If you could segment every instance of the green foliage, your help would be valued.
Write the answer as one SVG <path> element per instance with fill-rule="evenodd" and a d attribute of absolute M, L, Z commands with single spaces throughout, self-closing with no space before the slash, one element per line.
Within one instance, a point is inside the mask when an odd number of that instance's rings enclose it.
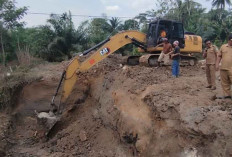
<path fill-rule="evenodd" d="M 225 43 L 227 38 L 228 34 L 232 32 L 232 27 L 231 29 L 232 21 L 232 10 L 224 10 L 224 7 L 217 7 L 217 9 L 211 9 L 207 14 L 205 8 L 203 8 L 201 4 L 196 2 L 193 0 L 160 0 L 156 2 L 158 9 L 154 10 L 146 11 L 145 13 L 141 13 L 136 17 L 140 22 L 140 28 L 144 28 L 146 23 L 151 19 L 152 21 L 155 17 L 173 20 L 181 21 L 184 25 L 185 30 L 196 34 L 201 36 L 205 40 L 206 38 L 214 41 L 220 48 L 220 44 Z M 218 6 L 224 6 L 227 4 L 231 4 L 229 0 L 213 0 L 213 2 L 222 3 Z"/>
<path fill-rule="evenodd" d="M 15 2 L 16 1 L 10 0 L 1 0 L 0 3 L 0 15 L 1 25 L 3 25 L 3 27 L 8 28 L 6 29 L 13 28 L 24 25 L 20 22 L 17 20 L 19 20 L 23 17 L 27 10 L 27 7 L 17 8 L 16 9 Z"/>
<path fill-rule="evenodd" d="M 113 19 L 109 19 L 109 22 L 110 26 L 109 31 L 111 34 L 112 35 L 116 34 L 118 32 L 119 28 L 121 22 L 119 18 L 113 17 L 111 18 Z"/>
<path fill-rule="evenodd" d="M 212 2 L 212 6 L 215 7 L 222 9 L 221 10 L 225 9 L 226 4 L 231 5 L 231 1 L 229 0 L 213 0 Z"/>
<path fill-rule="evenodd" d="M 157 18 L 167 19 L 181 21 L 184 25 L 185 30 L 196 34 L 202 36 L 203 40 L 208 39 L 212 40 L 218 47 L 226 41 L 228 34 L 232 32 L 232 10 L 225 10 L 225 5 L 231 5 L 231 0 L 212 0 L 212 8 L 215 8 L 207 12 L 200 3 L 198 3 L 193 0 L 158 0 L 153 2 L 157 9 L 152 9 L 140 14 L 134 18 L 123 21 L 116 17 L 108 19 L 106 15 L 102 18 L 94 18 L 94 19 L 82 22 L 78 27 L 74 27 L 71 12 L 65 13 L 61 15 L 51 14 L 49 19 L 47 20 L 47 24 L 32 28 L 24 28 L 23 23 L 19 21 L 27 11 L 27 7 L 16 8 L 13 0 L 0 0 L 0 39 L 1 53 L 0 58 L 3 62 L 14 59 L 16 57 L 15 52 L 26 50 L 28 50 L 31 55 L 53 62 L 69 59 L 75 54 L 86 50 L 99 43 L 109 37 L 123 30 L 138 30 L 142 32 L 147 33 L 149 22 Z M 132 45 L 127 45 L 116 52 L 123 54 L 139 54 L 136 47 Z"/>
<path fill-rule="evenodd" d="M 96 18 L 92 20 L 89 25 L 88 32 L 89 30 L 88 34 L 90 38 L 91 45 L 97 45 L 95 44 L 99 43 L 105 39 L 111 34 L 110 30 L 112 30 L 112 28 L 108 22 L 107 23 L 107 19 L 100 18 Z"/>
<path fill-rule="evenodd" d="M 119 26 L 120 30 L 139 30 L 139 22 L 137 22 L 137 21 L 133 19 L 128 19 L 130 20 L 127 20 L 123 23 L 125 24 L 122 24 Z"/>
<path fill-rule="evenodd" d="M 27 9 L 26 7 L 18 8 L 16 8 L 15 3 L 15 1 L 11 0 L 1 0 L 0 3 L 0 40 L 1 50 L 0 50 L 2 55 L 1 57 L 3 65 L 5 66 L 6 62 L 6 58 L 7 60 L 10 56 L 14 56 L 12 48 L 13 46 L 11 42 L 11 30 L 18 27 L 23 26 L 24 23 L 19 21 L 24 15 L 26 13 Z"/>

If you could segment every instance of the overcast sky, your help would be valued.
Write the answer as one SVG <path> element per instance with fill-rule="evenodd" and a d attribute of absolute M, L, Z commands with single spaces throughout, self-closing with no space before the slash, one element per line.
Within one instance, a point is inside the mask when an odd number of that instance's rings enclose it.
<path fill-rule="evenodd" d="M 42 25 L 46 23 L 46 20 L 50 17 L 47 15 L 41 15 L 29 14 L 32 13 L 54 13 L 61 14 L 65 12 L 71 11 L 72 15 L 83 15 L 100 16 L 106 12 L 107 16 L 128 17 L 133 17 L 139 14 L 148 10 L 156 8 L 155 0 L 16 0 L 16 6 L 19 7 L 26 6 L 29 8 L 28 13 L 23 19 L 27 24 L 26 26 L 30 27 L 33 26 Z M 76 17 L 76 16 L 72 18 L 76 26 L 82 21 L 90 19 L 92 17 Z M 203 5 L 203 7 L 210 9 L 211 7 L 211 1 L 201 0 L 195 0 Z"/>

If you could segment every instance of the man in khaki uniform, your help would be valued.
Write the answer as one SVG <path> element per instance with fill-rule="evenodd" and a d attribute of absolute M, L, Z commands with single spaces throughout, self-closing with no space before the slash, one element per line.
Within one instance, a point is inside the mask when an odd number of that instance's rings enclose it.
<path fill-rule="evenodd" d="M 210 89 L 215 90 L 216 88 L 216 74 L 215 76 L 216 71 L 216 67 L 215 67 L 217 56 L 218 50 L 216 46 L 214 45 L 212 45 L 211 41 L 207 39 L 208 40 L 205 40 L 206 47 L 203 53 L 203 56 L 206 60 L 206 74 L 208 85 L 206 88 L 212 88 Z"/>
<path fill-rule="evenodd" d="M 160 66 L 160 64 L 163 60 L 164 61 L 164 65 L 168 65 L 170 62 L 170 54 L 172 51 L 172 45 L 169 43 L 167 38 L 163 38 L 162 41 L 163 39 L 163 43 L 158 45 L 163 45 L 163 50 L 160 55 L 158 59 L 158 66 Z"/>
<path fill-rule="evenodd" d="M 220 72 L 221 80 L 221 85 L 224 93 L 224 97 L 222 98 L 230 98 L 231 100 L 231 94 L 232 76 L 232 34 L 230 34 L 228 39 L 228 43 L 221 46 L 220 50 L 218 54 L 216 65 L 216 70 L 220 69 L 219 68 L 219 63 L 221 62 Z"/>

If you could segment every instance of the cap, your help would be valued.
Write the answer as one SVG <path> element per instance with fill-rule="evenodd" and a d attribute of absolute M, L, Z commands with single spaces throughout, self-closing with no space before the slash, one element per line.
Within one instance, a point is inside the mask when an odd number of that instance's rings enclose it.
<path fill-rule="evenodd" d="M 178 41 L 174 41 L 173 44 L 178 45 L 179 45 L 179 42 Z"/>

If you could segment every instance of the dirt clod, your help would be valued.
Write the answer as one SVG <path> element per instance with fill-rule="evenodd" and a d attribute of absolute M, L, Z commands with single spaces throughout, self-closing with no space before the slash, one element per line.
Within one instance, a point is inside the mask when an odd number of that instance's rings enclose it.
<path fill-rule="evenodd" d="M 83 142 L 87 140 L 86 132 L 82 130 L 81 129 L 79 136 L 81 141 Z"/>

